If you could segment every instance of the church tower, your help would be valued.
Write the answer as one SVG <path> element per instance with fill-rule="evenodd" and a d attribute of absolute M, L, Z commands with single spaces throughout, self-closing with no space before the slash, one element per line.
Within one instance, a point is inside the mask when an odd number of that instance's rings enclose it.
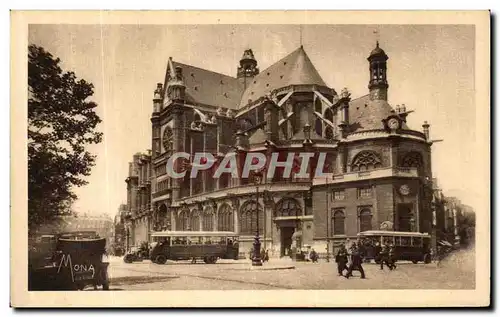
<path fill-rule="evenodd" d="M 244 51 L 244 53 L 240 61 L 240 65 L 237 71 L 237 78 L 244 82 L 244 88 L 246 89 L 250 83 L 253 77 L 259 73 L 259 70 L 257 66 L 257 62 L 251 49 L 249 49 Z"/>
<path fill-rule="evenodd" d="M 379 47 L 379 42 L 377 41 L 375 50 L 374 48 L 368 58 L 370 74 L 370 79 L 368 87 L 370 92 L 370 100 L 383 100 L 387 101 L 388 97 L 387 94 L 389 85 L 387 79 L 387 63 L 388 57 L 384 51 L 384 50 Z"/>

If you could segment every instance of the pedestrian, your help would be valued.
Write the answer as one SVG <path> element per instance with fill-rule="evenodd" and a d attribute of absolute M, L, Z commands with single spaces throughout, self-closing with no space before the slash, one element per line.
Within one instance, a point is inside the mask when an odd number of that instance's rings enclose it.
<path fill-rule="evenodd" d="M 388 257 L 389 261 L 388 261 L 391 270 L 396 269 L 396 265 L 395 263 L 397 259 L 396 258 L 395 246 L 392 243 L 389 248 L 389 252 Z"/>
<path fill-rule="evenodd" d="M 314 263 L 317 263 L 318 261 L 318 256 L 317 252 L 313 249 L 312 249 L 309 255 L 309 259 Z"/>
<path fill-rule="evenodd" d="M 377 263 L 381 262 L 381 252 L 382 248 L 380 242 L 377 241 L 374 248 L 374 255 L 375 263 Z"/>
<path fill-rule="evenodd" d="M 380 269 L 383 270 L 384 268 L 384 262 L 388 268 L 389 267 L 390 270 L 392 270 L 392 266 L 389 263 L 389 247 L 387 243 L 382 247 L 382 248 L 380 252 Z"/>
<path fill-rule="evenodd" d="M 362 258 L 360 254 L 359 248 L 357 247 L 356 243 L 353 243 L 349 251 L 350 251 L 351 260 L 350 265 L 349 265 L 347 274 L 344 276 L 348 279 L 351 275 L 352 277 L 352 273 L 355 269 L 361 273 L 361 279 L 366 279 L 364 270 L 362 266 Z"/>
<path fill-rule="evenodd" d="M 266 249 L 265 254 L 265 261 L 268 262 L 269 260 L 269 256 L 268 249 Z"/>
<path fill-rule="evenodd" d="M 339 276 L 343 276 L 343 272 L 344 270 L 348 270 L 347 264 L 348 260 L 348 254 L 346 248 L 344 244 L 341 244 L 339 251 L 338 251 L 336 256 L 335 261 L 337 264 L 338 274 Z"/>

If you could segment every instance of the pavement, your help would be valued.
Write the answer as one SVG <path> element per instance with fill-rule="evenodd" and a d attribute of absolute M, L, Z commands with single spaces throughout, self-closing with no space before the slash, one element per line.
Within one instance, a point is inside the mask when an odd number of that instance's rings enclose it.
<path fill-rule="evenodd" d="M 250 260 L 220 260 L 215 264 L 208 264 L 200 263 L 192 264 L 188 261 L 168 262 L 164 265 L 153 264 L 149 261 L 137 262 L 127 264 L 120 258 L 110 257 L 109 275 L 111 279 L 111 289 L 121 290 L 223 290 L 300 289 L 314 290 L 343 289 L 475 289 L 475 271 L 473 259 L 473 255 L 469 252 L 458 252 L 439 264 L 433 263 L 429 264 L 405 262 L 398 262 L 398 267 L 393 272 L 387 269 L 381 270 L 379 265 L 373 264 L 364 264 L 366 279 L 360 279 L 360 272 L 354 272 L 354 276 L 349 279 L 337 275 L 336 264 L 332 262 L 321 261 L 317 263 L 303 262 L 294 262 L 289 259 L 272 259 L 261 267 L 252 267 Z"/>

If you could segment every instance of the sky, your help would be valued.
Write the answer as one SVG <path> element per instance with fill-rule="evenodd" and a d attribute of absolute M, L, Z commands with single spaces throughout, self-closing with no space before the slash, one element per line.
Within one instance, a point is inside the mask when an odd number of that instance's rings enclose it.
<path fill-rule="evenodd" d="M 345 86 L 350 90 L 353 98 L 367 94 L 369 74 L 367 58 L 377 39 L 389 57 L 388 63 L 389 101 L 390 105 L 405 104 L 407 109 L 414 110 L 408 117 L 409 128 L 421 131 L 423 122 L 429 121 L 431 138 L 444 140 L 432 145 L 432 163 L 433 173 L 444 193 L 456 196 L 470 206 L 481 206 L 487 194 L 478 191 L 482 180 L 474 171 L 485 159 L 477 155 L 474 78 L 475 50 L 475 28 L 470 25 L 199 25 L 59 25 L 29 25 L 29 43 L 41 46 L 62 60 L 61 67 L 94 84 L 95 92 L 92 98 L 99 105 L 96 111 L 103 121 L 98 129 L 105 133 L 102 144 L 89 146 L 89 151 L 97 155 L 96 164 L 87 180 L 89 184 L 74 191 L 80 197 L 73 207 L 79 212 L 116 214 L 120 204 L 126 202 L 126 179 L 128 172 L 128 164 L 135 152 L 143 152 L 151 148 L 151 126 L 152 98 L 156 83 L 163 82 L 169 56 L 179 62 L 234 76 L 244 49 L 252 48 L 261 71 L 302 45 L 324 81 L 338 92 Z"/>

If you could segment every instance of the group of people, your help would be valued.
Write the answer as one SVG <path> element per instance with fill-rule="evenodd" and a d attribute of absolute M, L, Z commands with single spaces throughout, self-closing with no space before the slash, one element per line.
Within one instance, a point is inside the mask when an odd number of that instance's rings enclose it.
<path fill-rule="evenodd" d="M 342 244 L 336 255 L 335 261 L 337 264 L 338 275 L 347 278 L 351 277 L 353 275 L 353 271 L 360 271 L 362 280 L 366 278 L 366 276 L 363 267 L 363 260 L 364 256 L 362 248 L 355 242 L 353 242 L 348 250 L 344 244 Z M 384 264 L 391 270 L 396 269 L 396 259 L 395 248 L 393 245 L 385 244 L 382 247 L 378 242 L 375 248 L 375 260 L 380 263 L 380 269 L 384 270 Z M 348 272 L 344 275 L 343 271 L 347 271 Z"/>

